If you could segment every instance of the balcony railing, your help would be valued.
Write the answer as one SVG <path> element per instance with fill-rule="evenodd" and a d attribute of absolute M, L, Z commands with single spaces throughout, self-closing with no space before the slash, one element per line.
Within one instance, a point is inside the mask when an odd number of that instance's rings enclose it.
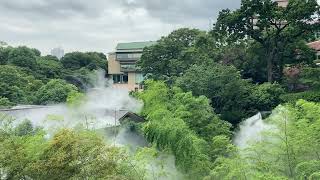
<path fill-rule="evenodd" d="M 117 54 L 117 56 L 116 56 L 118 61 L 135 61 L 139 60 L 142 54 L 140 53 L 126 53 L 124 54 L 120 53 L 122 54 Z"/>
<path fill-rule="evenodd" d="M 137 70 L 136 65 L 135 64 L 132 64 L 128 65 L 120 65 L 120 71 L 123 72 L 133 72 Z"/>

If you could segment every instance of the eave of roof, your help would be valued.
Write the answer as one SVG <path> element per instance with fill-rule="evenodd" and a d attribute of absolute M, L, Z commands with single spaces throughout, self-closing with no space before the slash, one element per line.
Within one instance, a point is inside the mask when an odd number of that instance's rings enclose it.
<path fill-rule="evenodd" d="M 123 43 L 119 43 L 116 48 L 117 51 L 126 50 L 141 50 L 146 47 L 149 46 L 153 45 L 157 42 L 153 41 L 147 41 L 145 42 L 135 42 Z"/>

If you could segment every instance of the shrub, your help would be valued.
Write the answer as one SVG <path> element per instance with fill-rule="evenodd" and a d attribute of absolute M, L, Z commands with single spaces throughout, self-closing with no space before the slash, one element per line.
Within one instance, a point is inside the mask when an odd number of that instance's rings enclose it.
<path fill-rule="evenodd" d="M 40 88 L 36 95 L 38 104 L 42 104 L 59 103 L 66 102 L 69 93 L 70 93 L 74 91 L 77 91 L 77 87 L 73 85 L 67 83 L 66 81 L 57 79 L 54 79 L 50 81 L 45 85 Z"/>
<path fill-rule="evenodd" d="M 281 100 L 285 102 L 294 103 L 298 100 L 301 99 L 309 101 L 318 102 L 320 102 L 320 91 L 304 91 L 306 92 L 294 93 L 285 94 L 281 96 Z"/>

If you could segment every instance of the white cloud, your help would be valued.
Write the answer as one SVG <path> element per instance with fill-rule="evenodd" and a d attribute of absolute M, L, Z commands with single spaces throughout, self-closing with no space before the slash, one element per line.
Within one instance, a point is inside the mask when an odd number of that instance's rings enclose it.
<path fill-rule="evenodd" d="M 74 51 L 98 51 L 106 53 L 111 52 L 118 42 L 152 40 L 156 40 L 177 28 L 182 27 L 195 27 L 203 29 L 207 29 L 215 18 L 219 10 L 224 8 L 237 6 L 239 0 L 201 0 L 197 1 L 189 0 L 100 0 L 27 0 L 0 0 L 0 39 L 7 42 L 12 45 L 26 45 L 40 49 L 44 53 L 49 53 L 51 49 L 58 46 L 62 46 L 67 52 Z"/>

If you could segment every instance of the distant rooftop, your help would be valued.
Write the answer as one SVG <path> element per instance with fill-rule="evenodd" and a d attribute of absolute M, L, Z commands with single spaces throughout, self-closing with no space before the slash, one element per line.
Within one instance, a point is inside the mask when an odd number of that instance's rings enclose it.
<path fill-rule="evenodd" d="M 320 40 L 316 41 L 306 44 L 309 46 L 309 47 L 317 51 L 320 51 Z"/>
<path fill-rule="evenodd" d="M 131 50 L 142 49 L 148 46 L 150 46 L 156 44 L 156 42 L 154 41 L 147 41 L 145 42 L 134 42 L 124 43 L 120 43 L 117 45 L 116 50 Z"/>

